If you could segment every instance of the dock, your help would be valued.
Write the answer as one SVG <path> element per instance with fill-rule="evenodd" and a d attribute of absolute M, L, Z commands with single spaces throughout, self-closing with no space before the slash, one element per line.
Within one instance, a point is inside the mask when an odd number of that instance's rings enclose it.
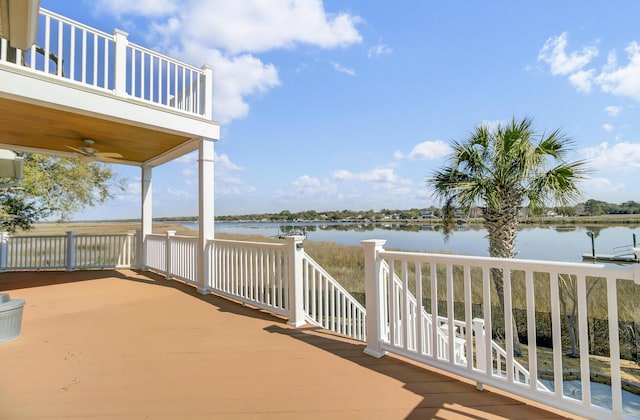
<path fill-rule="evenodd" d="M 636 263 L 640 262 L 640 261 L 635 254 L 620 255 L 606 254 L 595 254 L 585 253 L 581 255 L 584 261 L 598 261 L 620 263 Z"/>

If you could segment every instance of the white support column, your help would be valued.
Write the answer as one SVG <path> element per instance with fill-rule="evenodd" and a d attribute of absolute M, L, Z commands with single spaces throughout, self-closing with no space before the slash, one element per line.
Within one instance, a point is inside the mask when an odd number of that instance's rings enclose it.
<path fill-rule="evenodd" d="M 152 234 L 152 167 L 148 166 L 142 166 L 142 180 L 141 203 L 141 231 L 138 239 L 137 256 L 137 260 L 136 264 L 140 269 L 145 270 L 147 269 L 147 252 L 146 241 L 147 235 Z"/>
<path fill-rule="evenodd" d="M 304 236 L 291 236 L 286 238 L 287 242 L 289 263 L 289 319 L 288 324 L 299 327 L 305 324 L 303 277 L 303 256 L 304 252 L 303 243 Z"/>
<path fill-rule="evenodd" d="M 381 290 L 382 282 L 380 277 L 381 269 L 378 253 L 383 250 L 386 240 L 365 240 L 361 242 L 365 249 L 365 284 L 366 310 L 367 346 L 363 352 L 378 359 L 387 353 L 381 348 L 381 342 L 383 334 L 382 329 L 384 327 L 383 318 L 383 307 L 385 304 L 382 299 L 383 295 Z"/>
<path fill-rule="evenodd" d="M 113 33 L 115 45 L 114 81 L 115 86 L 114 89 L 114 93 L 119 96 L 127 96 L 126 87 L 127 74 L 126 70 L 127 66 L 127 57 L 126 57 L 128 42 L 128 33 L 118 29 L 115 29 Z"/>
<path fill-rule="evenodd" d="M 199 169 L 199 209 L 198 216 L 199 233 L 198 256 L 198 287 L 197 291 L 202 294 L 208 294 L 210 282 L 209 278 L 214 270 L 208 271 L 209 262 L 208 258 L 209 252 L 208 245 L 208 241 L 214 239 L 214 140 L 207 138 L 201 138 L 199 146 L 199 157 L 198 161 Z"/>

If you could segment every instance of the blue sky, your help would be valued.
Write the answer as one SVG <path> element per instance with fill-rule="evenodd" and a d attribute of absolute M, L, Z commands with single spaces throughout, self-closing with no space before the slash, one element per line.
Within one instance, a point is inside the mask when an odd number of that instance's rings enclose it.
<path fill-rule="evenodd" d="M 637 24 L 640 1 L 549 1 L 413 1 L 215 0 L 93 0 L 89 1 L 41 0 L 41 6 L 111 34 L 115 27 L 129 32 L 129 40 L 200 67 L 204 62 L 215 66 L 214 114 L 221 125 L 221 139 L 216 144 L 215 210 L 218 215 L 307 210 L 420 208 L 435 204 L 424 180 L 442 165 L 452 139 L 464 139 L 477 124 L 496 124 L 529 115 L 540 132 L 560 128 L 575 141 L 574 159 L 589 159 L 592 174 L 583 184 L 584 197 L 618 203 L 630 200 L 640 201 L 640 31 Z M 185 216 L 197 214 L 197 168 L 194 154 L 154 169 L 154 216 Z M 127 190 L 105 205 L 76 214 L 75 219 L 139 218 L 140 169 L 114 164 L 115 170 L 128 180 Z"/>

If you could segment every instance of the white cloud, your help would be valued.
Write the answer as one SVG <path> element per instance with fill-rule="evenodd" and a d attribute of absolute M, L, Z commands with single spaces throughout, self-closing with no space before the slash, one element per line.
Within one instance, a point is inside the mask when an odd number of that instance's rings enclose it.
<path fill-rule="evenodd" d="M 381 169 L 374 169 L 370 171 L 363 173 L 359 175 L 359 179 L 367 182 L 386 183 L 395 183 L 398 179 L 397 175 L 394 173 L 393 169 L 387 168 L 383 168 Z"/>
<path fill-rule="evenodd" d="M 362 38 L 356 28 L 357 24 L 361 22 L 361 18 L 345 13 L 331 14 L 324 10 L 323 2 L 319 0 L 274 0 L 266 1 L 244 0 L 220 0 L 213 2 L 206 0 L 193 0 L 181 11 L 186 37 L 212 48 L 219 48 L 234 54 L 245 52 L 263 52 L 274 49 L 289 48 L 304 44 L 328 48 L 343 47 L 362 42 Z"/>
<path fill-rule="evenodd" d="M 257 94 L 263 94 L 281 84 L 275 66 L 263 63 L 258 59 L 249 55 L 243 55 L 230 58 L 224 57 L 220 52 L 213 50 L 208 55 L 214 68 L 214 89 L 215 93 L 213 99 L 214 119 L 224 124 L 232 120 L 245 117 L 249 111 L 249 106 L 245 99 L 246 97 Z"/>
<path fill-rule="evenodd" d="M 177 11 L 180 6 L 180 1 L 176 0 L 139 0 L 135 1 L 127 0 L 96 0 L 94 4 L 98 12 L 111 14 L 119 17 L 123 15 L 129 14 L 145 16 L 167 16 Z"/>
<path fill-rule="evenodd" d="M 353 175 L 350 171 L 346 170 L 335 170 L 333 174 L 333 178 L 339 181 L 343 181 L 351 179 Z"/>
<path fill-rule="evenodd" d="M 609 116 L 614 117 L 618 116 L 618 115 L 622 110 L 623 108 L 619 106 L 607 106 L 606 108 L 605 106 L 605 111 Z"/>
<path fill-rule="evenodd" d="M 481 122 L 480 126 L 483 127 L 492 132 L 494 132 L 501 126 L 508 123 L 507 121 L 495 120 L 485 120 Z"/>
<path fill-rule="evenodd" d="M 601 128 L 605 131 L 610 132 L 614 130 L 615 129 L 613 125 L 606 123 L 604 124 L 603 124 Z"/>
<path fill-rule="evenodd" d="M 607 66 L 596 79 L 600 85 L 603 92 L 610 93 L 621 96 L 627 96 L 640 100 L 640 45 L 636 42 L 631 42 L 625 50 L 627 52 L 628 64 L 623 67 L 619 67 L 614 55 L 611 53 Z"/>
<path fill-rule="evenodd" d="M 538 60 L 543 61 L 549 64 L 552 75 L 569 75 L 577 72 L 584 68 L 592 59 L 598 55 L 598 49 L 595 47 L 585 47 L 580 51 L 574 51 L 569 54 L 565 51 L 567 46 L 567 33 L 565 32 L 560 35 L 549 38 L 545 43 L 538 55 Z"/>
<path fill-rule="evenodd" d="M 331 63 L 334 69 L 339 72 L 344 73 L 350 76 L 355 76 L 355 70 L 354 70 L 350 68 L 344 67 L 338 63 L 334 62 Z"/>
<path fill-rule="evenodd" d="M 378 56 L 387 55 L 391 54 L 393 51 L 390 47 L 385 44 L 381 43 L 379 43 L 369 49 L 367 54 L 368 58 L 373 58 Z"/>
<path fill-rule="evenodd" d="M 599 87 L 601 91 L 615 95 L 629 97 L 640 100 L 640 43 L 633 41 L 625 48 L 627 59 L 626 65 L 619 65 L 615 51 L 611 51 L 607 56 L 607 62 L 599 73 L 594 69 L 584 69 L 598 54 L 598 48 L 591 46 L 584 47 L 579 51 L 575 51 L 567 54 L 567 33 L 565 32 L 558 36 L 549 38 L 545 43 L 538 55 L 538 60 L 548 63 L 552 75 L 566 76 L 579 92 L 589 93 L 594 85 Z M 616 107 L 607 107 L 612 109 L 613 115 L 617 115 Z"/>
<path fill-rule="evenodd" d="M 175 0 L 99 0 L 94 7 L 97 12 L 111 14 L 120 18 L 123 22 L 127 15 L 141 16 L 153 19 L 150 23 L 139 22 L 132 29 L 145 34 L 148 43 L 167 54 L 198 66 L 205 63 L 214 66 L 214 118 L 223 124 L 246 116 L 249 111 L 248 96 L 265 93 L 281 84 L 277 70 L 274 65 L 262 61 L 250 54 L 305 45 L 328 49 L 348 46 L 362 42 L 362 38 L 356 27 L 361 21 L 360 17 L 346 13 L 331 13 L 325 10 L 321 0 L 274 0 L 268 1 L 242 0 L 220 0 L 213 2 L 206 0 L 189 0 L 182 2 Z M 355 75 L 352 69 L 337 66 L 336 70 Z"/>
<path fill-rule="evenodd" d="M 235 195 L 245 193 L 256 192 L 256 187 L 249 185 L 238 175 L 245 169 L 230 160 L 229 155 L 216 153 L 214 157 L 215 187 L 214 191 L 216 195 Z M 173 160 L 181 166 L 180 172 L 186 185 L 193 186 L 198 185 L 198 177 L 197 168 L 198 152 L 192 152 Z"/>
<path fill-rule="evenodd" d="M 247 184 L 245 180 L 238 174 L 244 170 L 244 168 L 232 162 L 228 155 L 224 154 L 220 155 L 216 154 L 214 167 L 215 171 L 215 195 L 236 195 L 252 193 L 256 192 L 257 190 L 253 185 Z"/>
<path fill-rule="evenodd" d="M 309 198 L 315 199 L 335 196 L 338 192 L 337 186 L 326 179 L 313 178 L 307 175 L 302 175 L 291 183 L 291 189 L 286 193 L 281 192 L 279 193 L 281 197 L 295 197 L 308 199 Z"/>
<path fill-rule="evenodd" d="M 578 91 L 584 93 L 588 93 L 591 91 L 595 70 L 592 69 L 587 71 L 583 70 L 578 71 L 568 76 L 568 78 L 571 84 L 575 86 Z"/>
<path fill-rule="evenodd" d="M 610 179 L 602 177 L 596 177 L 592 178 L 586 179 L 581 182 L 581 188 L 584 193 L 585 197 L 590 198 L 598 197 L 600 199 L 607 201 L 616 202 L 620 200 L 621 195 L 619 194 L 625 192 L 625 187 L 624 183 L 613 183 Z"/>
<path fill-rule="evenodd" d="M 168 197 L 174 199 L 190 199 L 195 198 L 193 194 L 185 190 L 176 189 L 168 187 L 165 191 L 165 197 Z"/>
<path fill-rule="evenodd" d="M 622 142 L 611 145 L 605 142 L 599 145 L 582 149 L 579 152 L 584 158 L 590 161 L 590 165 L 593 169 L 603 171 L 614 170 L 618 172 L 630 172 L 640 170 L 640 143 Z"/>
<path fill-rule="evenodd" d="M 122 191 L 115 191 L 114 199 L 118 201 L 129 202 L 139 202 L 141 195 L 142 188 L 141 187 L 141 178 L 135 178 L 132 182 L 127 183 Z"/>
<path fill-rule="evenodd" d="M 427 141 L 420 143 L 413 147 L 412 151 L 405 158 L 412 159 L 428 160 L 435 159 L 439 159 L 447 156 L 451 151 L 450 146 L 439 139 L 434 141 Z M 405 157 L 401 152 L 395 152 L 394 156 L 399 159 Z"/>

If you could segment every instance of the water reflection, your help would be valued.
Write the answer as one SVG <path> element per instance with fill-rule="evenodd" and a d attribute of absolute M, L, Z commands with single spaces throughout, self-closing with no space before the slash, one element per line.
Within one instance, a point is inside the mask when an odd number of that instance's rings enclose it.
<path fill-rule="evenodd" d="M 282 228 L 291 229 L 304 229 L 307 235 L 307 240 L 318 241 L 329 241 L 347 245 L 359 245 L 361 240 L 374 239 L 385 239 L 387 248 L 421 251 L 433 251 L 467 255 L 488 256 L 488 244 L 486 231 L 481 224 L 468 224 L 456 225 L 446 241 L 442 224 L 374 223 L 352 223 L 348 222 L 332 223 L 292 223 L 285 224 L 273 223 L 221 222 L 216 224 L 216 232 L 273 236 L 282 233 Z M 591 252 L 591 239 L 586 233 L 593 232 L 596 253 L 611 254 L 615 248 L 632 245 L 634 233 L 640 231 L 640 227 L 632 226 L 580 226 L 524 225 L 519 228 L 515 247 L 519 258 L 564 261 L 582 261 L 582 254 Z"/>

